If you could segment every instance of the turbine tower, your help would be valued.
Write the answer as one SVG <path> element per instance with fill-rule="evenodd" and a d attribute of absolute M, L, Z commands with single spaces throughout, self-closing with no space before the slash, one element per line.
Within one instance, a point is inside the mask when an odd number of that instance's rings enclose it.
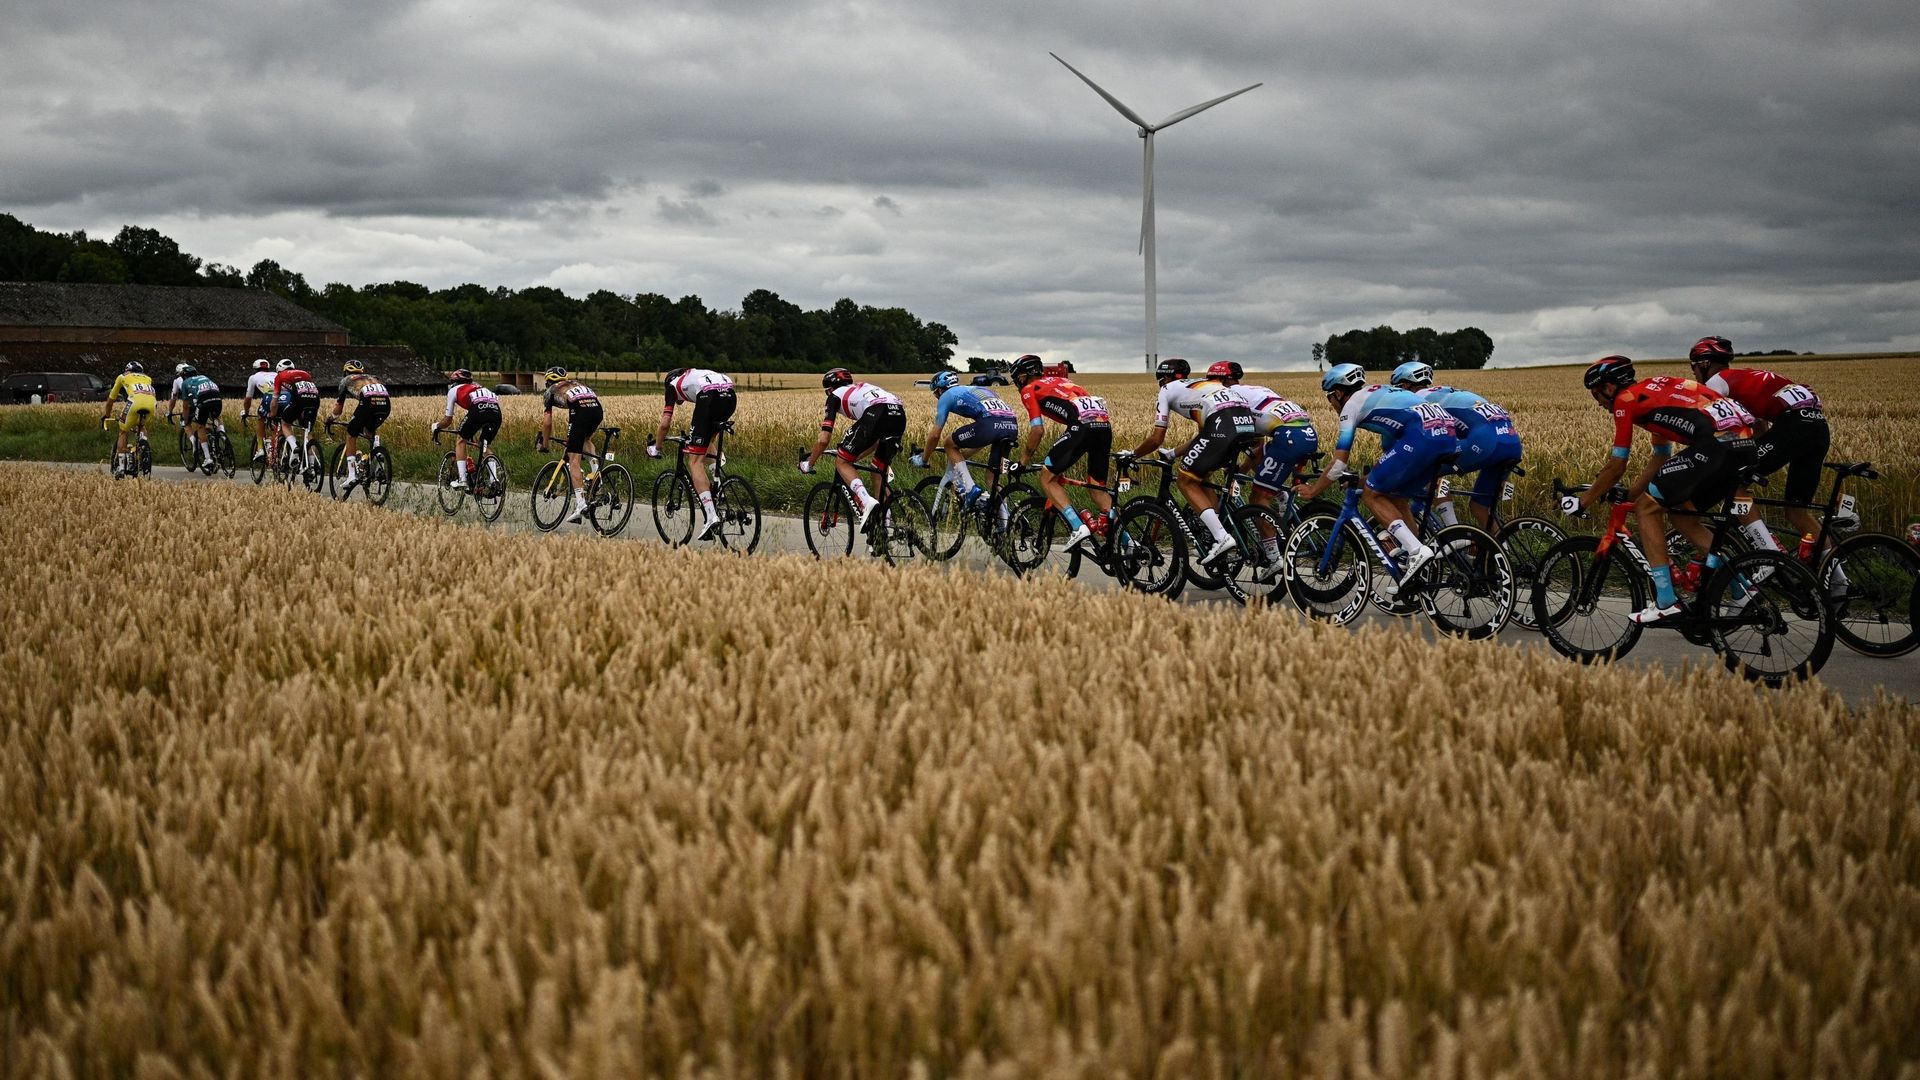
<path fill-rule="evenodd" d="M 1136 127 L 1144 143 L 1143 188 L 1143 205 L 1140 246 L 1145 262 L 1145 283 L 1146 369 L 1151 374 L 1158 362 L 1154 176 L 1154 140 L 1156 133 L 1194 115 L 1262 85 L 1257 83 L 1176 112 L 1156 124 L 1150 124 L 1137 113 L 1056 54 L 1049 54 L 1084 82 Z"/>

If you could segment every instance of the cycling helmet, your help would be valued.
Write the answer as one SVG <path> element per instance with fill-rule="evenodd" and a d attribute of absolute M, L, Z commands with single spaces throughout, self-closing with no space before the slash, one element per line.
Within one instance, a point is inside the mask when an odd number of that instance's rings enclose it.
<path fill-rule="evenodd" d="M 1156 380 L 1163 385 L 1169 380 L 1187 378 L 1191 373 L 1191 367 L 1185 359 L 1174 357 L 1161 360 L 1156 366 L 1155 373 Z"/>
<path fill-rule="evenodd" d="M 563 367 L 556 365 L 548 368 L 542 373 L 545 384 L 549 386 L 568 377 L 568 371 Z"/>
<path fill-rule="evenodd" d="M 193 372 L 192 365 L 182 362 L 176 364 L 175 371 L 177 376 L 183 376 Z"/>
<path fill-rule="evenodd" d="M 449 385 L 458 385 L 473 382 L 474 378 L 470 370 L 462 368 L 463 369 L 457 369 L 449 373 Z"/>
<path fill-rule="evenodd" d="M 1610 355 L 1600 359 L 1586 369 L 1583 379 L 1585 387 L 1591 390 L 1604 386 L 1624 386 L 1637 381 L 1632 359 L 1621 355 Z"/>
<path fill-rule="evenodd" d="M 270 362 L 265 358 L 256 358 L 252 366 L 254 371 L 264 371 L 269 370 L 272 366 Z"/>
<path fill-rule="evenodd" d="M 843 367 L 835 367 L 822 375 L 822 385 L 824 389 L 831 390 L 850 385 L 854 380 L 851 372 Z"/>
<path fill-rule="evenodd" d="M 1340 390 L 1357 391 L 1366 385 L 1366 373 L 1360 365 L 1355 363 L 1341 363 L 1333 366 L 1324 374 L 1321 383 L 1323 391 L 1330 393 Z"/>
<path fill-rule="evenodd" d="M 126 373 L 144 373 L 144 367 L 139 361 L 130 361 L 125 364 L 123 371 Z"/>
<path fill-rule="evenodd" d="M 281 358 L 275 366 L 277 371 L 284 371 L 293 370 L 296 366 L 294 361 L 289 358 Z"/>
<path fill-rule="evenodd" d="M 1728 365 L 1733 357 L 1732 345 L 1728 339 L 1718 336 L 1708 336 L 1700 339 L 1693 344 L 1689 352 L 1689 363 L 1695 370 Z"/>
<path fill-rule="evenodd" d="M 358 375 L 365 374 L 367 369 L 364 363 L 358 360 L 347 360 L 343 366 L 343 373 L 347 375 Z"/>
<path fill-rule="evenodd" d="M 1018 382 L 1040 377 L 1043 372 L 1044 364 L 1037 355 L 1029 354 L 1024 354 L 1013 361 L 1010 368 L 1010 373 L 1013 379 Z"/>
<path fill-rule="evenodd" d="M 663 377 L 663 384 L 670 385 L 682 376 L 688 369 L 684 367 L 679 367 L 667 371 Z"/>
<path fill-rule="evenodd" d="M 932 392 L 937 395 L 942 394 L 959 382 L 959 373 L 949 370 L 944 370 L 934 374 L 929 381 L 929 385 Z"/>
<path fill-rule="evenodd" d="M 1434 373 L 1431 365 L 1418 361 L 1409 361 L 1398 365 L 1390 375 L 1389 382 L 1392 386 L 1408 389 L 1417 389 L 1432 385 Z"/>
<path fill-rule="evenodd" d="M 1222 378 L 1237 380 L 1243 378 L 1243 368 L 1239 363 L 1230 361 L 1220 361 L 1212 363 L 1207 370 L 1208 376 L 1218 379 Z"/>

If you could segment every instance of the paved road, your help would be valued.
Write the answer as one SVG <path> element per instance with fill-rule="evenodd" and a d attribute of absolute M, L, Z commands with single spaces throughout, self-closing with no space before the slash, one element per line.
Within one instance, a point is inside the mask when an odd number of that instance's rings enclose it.
<path fill-rule="evenodd" d="M 1870 703 L 1880 691 L 1909 702 L 1920 702 L 1920 652 L 1892 660 L 1868 659 L 1837 643 L 1819 678 L 1851 704 Z M 1671 631 L 1648 631 L 1624 664 L 1674 671 L 1687 664 L 1719 667 L 1710 651 L 1693 646 Z M 769 514 L 764 517 L 761 552 L 802 552 L 806 549 L 798 518 Z M 395 511 L 442 517 L 431 484 L 397 484 L 386 506 Z M 501 519 L 489 527 L 518 531 L 534 531 L 524 487 L 511 494 Z M 978 543 L 972 541 L 952 565 L 957 572 L 1006 573 L 1004 567 L 985 553 Z M 644 491 L 638 491 L 639 503 L 621 540 L 657 543 Z M 1431 637 L 1435 633 L 1423 616 L 1399 620 L 1371 608 L 1360 618 L 1369 625 L 1381 625 Z M 1506 647 L 1549 649 L 1544 637 L 1512 625 L 1497 640 Z M 153 478 L 173 482 L 230 483 L 235 481 L 190 474 L 177 467 L 156 465 Z M 1180 602 L 1192 604 L 1233 604 L 1223 593 L 1201 593 L 1189 587 Z M 1095 572 L 1081 577 L 1093 589 L 1114 589 L 1112 581 Z M 481 524 L 470 506 L 458 515 L 459 520 Z M 562 526 L 563 530 L 588 531 L 586 525 Z M 104 465 L 70 465 L 74 468 L 104 469 Z"/>

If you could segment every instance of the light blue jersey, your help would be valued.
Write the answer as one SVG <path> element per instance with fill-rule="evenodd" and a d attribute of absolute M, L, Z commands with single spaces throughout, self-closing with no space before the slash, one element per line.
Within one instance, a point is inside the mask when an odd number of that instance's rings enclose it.
<path fill-rule="evenodd" d="M 1516 435 L 1511 415 L 1502 407 L 1471 391 L 1445 386 L 1433 386 L 1419 393 L 1424 400 L 1440 405 L 1466 428 L 1462 438 L 1470 442 L 1489 436 Z"/>
<path fill-rule="evenodd" d="M 1442 405 L 1422 400 L 1420 395 L 1406 390 L 1375 384 L 1354 394 L 1342 410 L 1336 451 L 1351 451 L 1355 436 L 1360 429 L 1380 434 L 1383 448 L 1404 440 L 1425 437 L 1454 439 L 1459 432 L 1459 423 Z"/>
<path fill-rule="evenodd" d="M 948 389 L 938 397 L 934 421 L 935 425 L 944 425 L 951 413 L 973 421 L 1002 416 L 1012 419 L 1016 416 L 1012 409 L 1003 401 L 984 387 L 958 385 Z"/>

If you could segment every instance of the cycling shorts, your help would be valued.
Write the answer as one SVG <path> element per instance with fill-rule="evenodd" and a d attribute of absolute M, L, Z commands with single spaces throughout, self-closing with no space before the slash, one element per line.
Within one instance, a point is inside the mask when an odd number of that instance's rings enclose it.
<path fill-rule="evenodd" d="M 603 407 L 597 404 L 576 406 L 569 411 L 564 451 L 569 454 L 585 453 L 588 441 L 602 423 L 604 416 Z"/>
<path fill-rule="evenodd" d="M 1307 425 L 1279 426 L 1270 435 L 1263 455 L 1257 467 L 1254 483 L 1257 487 L 1276 492 L 1286 485 L 1303 461 L 1318 450 L 1317 431 L 1312 427 Z"/>
<path fill-rule="evenodd" d="M 905 409 L 898 403 L 879 403 L 869 407 L 848 432 L 839 445 L 837 452 L 843 460 L 853 463 L 870 451 L 876 465 L 885 469 L 899 452 L 906 427 Z"/>
<path fill-rule="evenodd" d="M 123 433 L 131 431 L 151 418 L 156 409 L 156 399 L 149 395 L 136 395 L 128 400 L 119 424 L 119 430 Z"/>
<path fill-rule="evenodd" d="M 502 414 L 497 404 L 488 403 L 476 405 L 468 410 L 466 417 L 458 433 L 460 438 L 469 442 L 484 440 L 491 441 L 497 436 L 502 419 Z"/>
<path fill-rule="evenodd" d="M 1738 485 L 1743 471 L 1753 466 L 1756 456 L 1753 440 L 1744 437 L 1729 440 L 1705 439 L 1693 445 L 1678 449 L 1658 470 L 1648 485 L 1648 494 L 1664 507 L 1673 508 L 1689 504 L 1699 510 L 1711 510 L 1731 496 Z"/>
<path fill-rule="evenodd" d="M 1756 439 L 1757 449 L 1754 472 L 1766 477 L 1786 467 L 1784 497 L 1787 502 L 1805 506 L 1812 505 L 1817 493 L 1823 464 L 1830 446 L 1830 431 L 1823 410 L 1816 408 L 1784 411 L 1774 420 L 1765 436 Z"/>
<path fill-rule="evenodd" d="M 319 402 L 318 397 L 294 397 L 289 405 L 283 401 L 279 416 L 281 422 L 298 427 L 310 427 L 318 420 Z"/>
<path fill-rule="evenodd" d="M 1015 418 L 1009 415 L 985 416 L 966 425 L 951 433 L 949 441 L 954 447 L 965 450 L 976 449 L 1005 441 L 1013 441 L 1018 439 L 1018 424 Z"/>
<path fill-rule="evenodd" d="M 1206 417 L 1200 426 L 1200 432 L 1180 456 L 1180 471 L 1202 479 L 1229 463 L 1240 450 L 1257 439 L 1256 420 L 1251 410 L 1243 405 L 1222 409 Z"/>
<path fill-rule="evenodd" d="M 347 434 L 356 438 L 372 436 L 388 418 L 392 409 L 388 401 L 370 402 L 363 401 L 354 411 L 346 426 Z"/>
<path fill-rule="evenodd" d="M 1455 467 L 1458 474 L 1477 474 L 1471 495 L 1472 502 L 1488 508 L 1496 504 L 1507 479 L 1522 459 L 1522 445 L 1518 436 L 1513 434 L 1496 434 L 1488 430 L 1472 441 L 1463 440 L 1460 446 L 1460 455 Z"/>
<path fill-rule="evenodd" d="M 217 390 L 202 395 L 189 404 L 186 410 L 187 422 L 191 424 L 211 424 L 219 418 L 223 409 L 223 401 Z"/>
<path fill-rule="evenodd" d="M 703 391 L 695 397 L 686 451 L 691 454 L 704 454 L 725 423 L 732 418 L 738 405 L 735 389 L 728 387 Z"/>
<path fill-rule="evenodd" d="M 1062 436 L 1049 450 L 1042 464 L 1056 476 L 1064 475 L 1083 455 L 1087 458 L 1087 476 L 1092 482 L 1103 485 L 1107 483 L 1109 472 L 1108 468 L 1112 445 L 1112 430 L 1110 424 L 1090 422 L 1068 426 Z"/>
<path fill-rule="evenodd" d="M 1399 498 L 1426 499 L 1441 467 L 1459 451 L 1459 441 L 1451 436 L 1430 436 L 1419 430 L 1411 430 L 1389 448 L 1366 476 L 1366 488 L 1377 493 Z"/>

